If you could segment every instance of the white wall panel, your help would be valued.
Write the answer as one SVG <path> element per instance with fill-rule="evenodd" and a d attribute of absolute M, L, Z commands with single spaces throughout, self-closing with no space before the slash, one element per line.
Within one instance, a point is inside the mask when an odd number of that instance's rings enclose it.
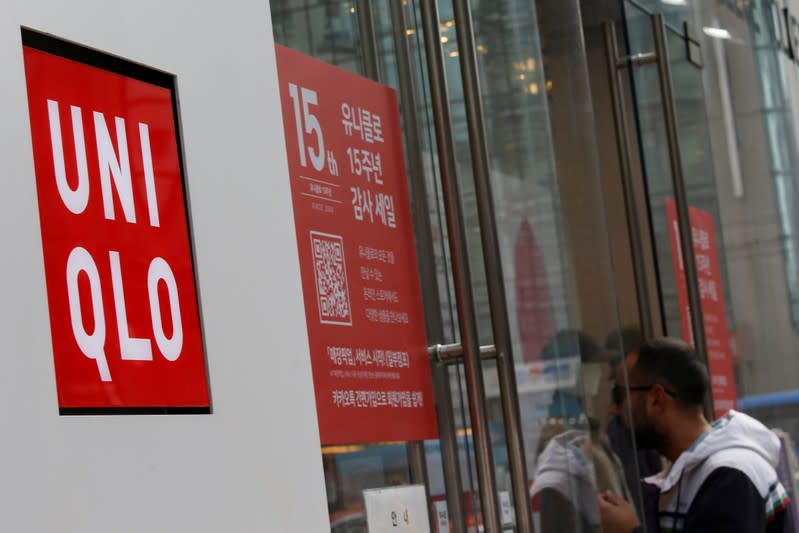
<path fill-rule="evenodd" d="M 0 85 L 0 247 L 0 421 L 0 531 L 27 532 L 320 532 L 329 530 L 284 145 L 268 2 L 253 0 L 206 2 L 153 0 L 113 1 L 0 0 L 0 65 L 4 68 Z M 209 415 L 59 417 L 57 404 L 20 34 L 22 25 L 176 74 L 200 294 L 214 413 Z"/>

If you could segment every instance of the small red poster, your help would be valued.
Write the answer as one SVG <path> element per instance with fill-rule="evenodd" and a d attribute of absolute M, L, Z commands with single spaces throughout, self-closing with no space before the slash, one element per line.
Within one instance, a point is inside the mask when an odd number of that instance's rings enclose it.
<path fill-rule="evenodd" d="M 185 199 L 172 76 L 24 29 L 23 48 L 46 281 L 59 407 L 62 414 L 119 411 L 153 413 L 209 411 L 209 395 Z"/>
<path fill-rule="evenodd" d="M 296 229 L 321 440 L 323 444 L 434 439 L 437 431 L 426 336 L 396 94 L 395 90 L 278 45 L 277 60 Z"/>
<path fill-rule="evenodd" d="M 708 355 L 708 362 L 711 379 L 713 399 L 717 416 L 722 416 L 728 411 L 737 407 L 737 393 L 733 367 L 733 360 L 727 321 L 723 287 L 713 217 L 709 213 L 690 206 L 689 211 L 694 251 Z M 681 250 L 676 205 L 672 199 L 666 199 L 666 208 L 683 335 L 686 341 L 693 344 L 693 334 L 691 326 L 691 312 L 688 297 L 683 258 Z"/>

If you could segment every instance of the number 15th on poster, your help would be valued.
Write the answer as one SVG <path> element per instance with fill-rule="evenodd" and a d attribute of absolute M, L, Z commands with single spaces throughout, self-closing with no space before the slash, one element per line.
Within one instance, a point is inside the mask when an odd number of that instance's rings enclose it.
<path fill-rule="evenodd" d="M 307 156 L 309 156 L 314 169 L 321 172 L 324 168 L 326 154 L 330 165 L 329 173 L 334 176 L 338 176 L 338 169 L 332 150 L 325 154 L 324 137 L 320 123 L 316 116 L 310 111 L 310 106 L 318 106 L 317 92 L 303 87 L 299 87 L 293 83 L 288 83 L 289 93 L 293 102 L 299 157 L 301 166 L 307 167 Z M 304 133 L 315 137 L 317 146 L 306 146 Z"/>

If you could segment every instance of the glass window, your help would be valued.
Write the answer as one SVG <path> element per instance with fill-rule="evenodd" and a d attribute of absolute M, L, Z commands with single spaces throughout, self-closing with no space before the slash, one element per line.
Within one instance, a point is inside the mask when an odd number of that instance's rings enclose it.
<path fill-rule="evenodd" d="M 637 474 L 631 444 L 617 435 L 608 414 L 619 361 L 632 341 L 620 342 L 620 323 L 637 328 L 637 310 L 619 306 L 619 287 L 613 266 L 598 146 L 579 0 L 512 0 L 501 2 L 471 1 L 490 172 L 519 395 L 530 495 L 539 531 L 598 531 L 597 490 L 610 490 L 633 499 Z M 418 2 L 407 2 L 405 34 L 411 46 L 419 127 L 415 145 L 405 130 L 408 158 L 419 157 L 429 203 L 440 308 L 425 311 L 441 315 L 443 343 L 459 341 L 436 150 L 422 49 Z M 331 521 L 344 532 L 363 526 L 363 489 L 409 483 L 409 457 L 404 442 L 330 447 L 322 448 Z M 452 3 L 444 0 L 439 3 L 441 40 L 446 66 L 457 168 L 461 184 L 480 344 L 494 343 L 464 100 Z M 271 1 L 276 41 L 357 73 L 364 73 L 356 2 Z M 448 367 L 467 526 L 476 530 L 482 521 L 468 403 L 461 365 Z M 510 469 L 495 362 L 484 364 L 488 417 L 498 490 L 511 491 Z M 371 1 L 382 82 L 398 88 L 397 60 L 388 1 Z M 438 442 L 426 442 L 430 501 L 445 500 L 441 452 Z M 635 292 L 632 280 L 620 281 L 625 295 Z"/>
<path fill-rule="evenodd" d="M 799 363 L 795 357 L 797 338 L 797 245 L 799 178 L 796 95 L 799 88 L 799 65 L 786 48 L 788 35 L 782 5 L 768 0 L 754 0 L 749 2 L 684 0 L 679 8 L 660 5 L 668 2 L 625 2 L 633 47 L 644 23 L 634 23 L 635 12 L 643 15 L 643 7 L 668 14 L 671 63 L 681 152 L 689 205 L 708 215 L 714 226 L 722 290 L 712 293 L 723 299 L 727 330 L 719 334 L 705 316 L 711 372 L 715 360 L 723 359 L 734 368 L 735 383 L 731 393 L 739 408 L 756 416 L 770 426 L 782 428 L 797 440 L 799 405 L 796 382 Z M 658 90 L 649 91 L 645 75 L 636 73 L 635 86 L 639 108 L 643 153 L 662 144 L 653 137 L 662 126 L 649 128 L 647 100 Z M 694 30 L 701 43 L 703 68 L 696 68 L 685 58 L 684 23 Z M 660 260 L 662 296 L 669 324 L 674 322 L 670 279 L 662 274 L 673 270 Z M 651 193 L 659 187 L 651 168 L 657 158 L 646 153 L 647 181 Z M 704 283 L 700 272 L 700 291 L 707 295 L 720 288 Z M 714 375 L 714 389 L 730 385 Z M 659 200 L 652 200 L 651 213 L 656 220 Z M 665 242 L 654 222 L 655 242 Z M 794 8 L 788 3 L 788 16 Z M 657 244 L 659 257 L 663 245 Z"/>

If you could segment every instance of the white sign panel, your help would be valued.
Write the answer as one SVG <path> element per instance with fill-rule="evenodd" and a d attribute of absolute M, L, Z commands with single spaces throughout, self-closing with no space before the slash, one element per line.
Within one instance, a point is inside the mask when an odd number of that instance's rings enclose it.
<path fill-rule="evenodd" d="M 4 406 L 0 488 L 0 532 L 112 533 L 330 532 L 269 6 L 261 0 L 234 0 L 233 2 L 0 0 L 0 65 L 5 66 L 0 84 L 0 160 L 5 171 L 0 195 L 0 405 Z M 87 194 L 86 216 L 96 208 L 105 222 L 155 231 L 155 211 L 147 206 L 150 161 L 158 204 L 187 192 L 193 248 L 182 257 L 202 302 L 202 338 L 195 337 L 198 376 L 206 375 L 213 385 L 213 415 L 60 417 L 21 27 L 78 44 L 137 65 L 150 65 L 179 86 L 180 121 L 169 114 L 134 120 L 107 107 L 80 106 L 73 98 L 58 102 L 65 171 L 64 196 Z M 76 296 L 80 298 L 82 321 L 74 326 L 98 341 L 91 346 L 106 356 L 112 383 L 119 386 L 123 374 L 135 378 L 132 386 L 154 386 L 148 365 L 181 365 L 187 356 L 189 295 L 173 262 L 174 246 L 157 251 L 143 241 L 153 292 L 148 289 L 148 268 L 129 280 L 129 259 L 108 234 L 103 249 L 84 240 L 66 249 L 62 284 L 67 287 L 66 262 L 77 244 L 93 255 L 101 279 L 99 292 L 90 280 L 96 277 L 80 269 Z M 157 157 L 169 134 L 166 123 L 180 122 L 186 188 L 159 189 L 168 177 L 158 169 L 165 159 Z M 96 391 L 103 382 L 98 360 L 78 354 Z M 157 389 L 182 394 L 189 382 L 177 375 Z M 159 276 L 157 255 L 174 269 L 177 299 L 172 281 Z M 49 134 L 48 98 L 35 105 L 44 112 L 51 168 L 54 143 Z M 160 231 L 175 223 L 176 212 L 158 209 Z M 144 194 L 133 210 L 120 201 L 130 183 L 134 195 Z M 122 360 L 120 340 L 148 349 Z M 111 193 L 115 220 L 104 219 L 103 189 Z M 152 112 L 153 100 L 138 92 L 136 113 Z M 102 170 L 97 159 L 97 140 L 112 146 Z M 105 90 L 88 84 L 75 89 L 74 98 L 95 98 L 86 93 Z M 275 428 L 291 427 L 292 439 L 274 439 Z M 183 352 L 174 362 L 180 325 L 183 330 Z M 133 322 L 133 307 L 144 311 L 140 329 Z M 291 353 L 291 357 L 254 357 L 249 354 Z M 149 296 L 161 306 L 161 323 Z M 67 308 L 67 333 L 75 337 Z M 186 8 L 191 6 L 191 24 L 185 24 Z M 115 373 L 114 363 L 133 367 Z"/>
<path fill-rule="evenodd" d="M 407 486 L 368 490 L 364 491 L 364 499 L 366 508 L 368 533 L 430 533 L 430 526 L 428 514 L 426 493 L 423 485 Z"/>
<path fill-rule="evenodd" d="M 513 523 L 514 517 L 510 494 L 511 493 L 507 491 L 503 491 L 499 493 L 499 497 L 501 517 L 501 521 L 502 525 L 509 525 Z"/>
<path fill-rule="evenodd" d="M 517 382 L 517 388 L 520 394 L 539 393 L 571 388 L 577 385 L 579 373 L 581 368 L 581 357 L 577 356 L 562 356 L 555 360 L 539 361 L 518 364 L 514 365 Z M 485 382 L 486 396 L 490 398 L 499 397 L 500 393 L 498 377 L 495 371 L 494 373 L 486 373 Z"/>
<path fill-rule="evenodd" d="M 438 526 L 438 533 L 450 533 L 447 502 L 445 501 L 436 501 L 435 504 L 436 521 Z"/>

